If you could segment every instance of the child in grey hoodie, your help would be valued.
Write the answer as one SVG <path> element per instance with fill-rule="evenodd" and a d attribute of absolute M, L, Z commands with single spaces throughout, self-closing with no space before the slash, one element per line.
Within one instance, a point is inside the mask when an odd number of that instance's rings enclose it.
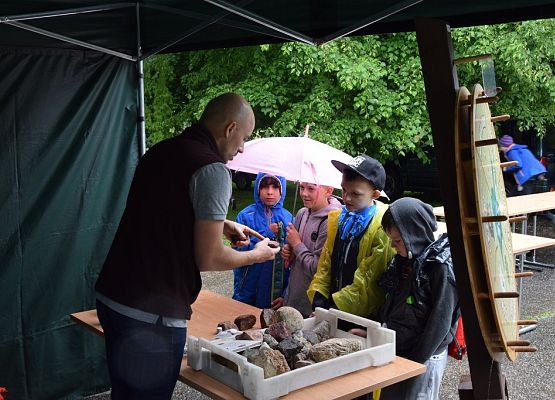
<path fill-rule="evenodd" d="M 284 298 L 284 305 L 296 308 L 306 319 L 312 312 L 312 306 L 306 293 L 308 287 L 316 271 L 320 255 L 327 237 L 327 216 L 329 211 L 341 208 L 340 202 L 332 196 L 333 188 L 304 182 L 300 184 L 299 191 L 304 207 L 300 209 L 295 218 L 294 223 L 287 226 L 287 244 L 282 251 L 282 257 L 289 262 L 290 273 L 288 286 Z"/>
<path fill-rule="evenodd" d="M 447 347 L 453 338 L 452 333 L 457 319 L 458 299 L 448 238 L 446 233 L 435 240 L 434 235 L 437 225 L 431 206 L 417 199 L 411 198 L 402 198 L 392 203 L 382 218 L 382 226 L 397 253 L 388 268 L 379 281 L 379 286 L 386 290 L 386 300 L 378 312 L 378 319 L 388 328 L 396 331 L 396 354 L 426 365 L 427 369 L 424 374 L 383 389 L 380 400 L 403 399 L 409 400 L 418 399 L 436 400 L 447 360 Z"/>

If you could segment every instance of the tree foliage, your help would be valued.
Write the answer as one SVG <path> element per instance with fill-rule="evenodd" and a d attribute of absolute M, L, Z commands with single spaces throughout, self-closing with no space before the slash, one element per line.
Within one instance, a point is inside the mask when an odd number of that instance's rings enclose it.
<path fill-rule="evenodd" d="M 300 134 L 306 124 L 310 124 L 310 136 L 352 154 L 366 152 L 383 161 L 411 151 L 424 158 L 423 146 L 432 143 L 415 33 L 400 33 L 386 35 L 346 38 L 318 47 L 295 43 L 200 51 L 156 56 L 146 62 L 145 92 L 147 109 L 147 131 L 150 144 L 176 134 L 197 119 L 207 102 L 216 95 L 229 91 L 240 92 L 253 106 L 257 119 L 256 136 L 288 136 Z M 555 23 L 551 20 L 453 30 L 454 47 L 460 57 L 488 53 L 494 54 L 498 86 L 503 86 L 503 92 L 493 111 L 498 114 L 507 113 L 517 119 L 521 128 L 535 128 L 541 133 L 554 119 L 555 86 L 552 69 L 555 49 L 546 38 L 554 37 Z M 460 84 L 468 86 L 481 81 L 479 65 L 475 62 L 458 68 Z"/>

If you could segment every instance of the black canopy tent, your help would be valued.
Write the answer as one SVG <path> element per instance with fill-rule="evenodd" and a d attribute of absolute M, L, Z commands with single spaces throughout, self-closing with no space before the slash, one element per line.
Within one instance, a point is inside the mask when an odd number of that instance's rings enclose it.
<path fill-rule="evenodd" d="M 341 36 L 355 34 L 363 35 L 414 30 L 414 17 L 422 16 L 444 20 L 452 27 L 487 24 L 548 17 L 555 14 L 555 5 L 552 1 L 531 0 L 378 0 L 370 1 L 354 0 L 266 1 L 244 0 L 239 1 L 207 0 L 182 1 L 176 0 L 144 0 L 140 2 L 48 0 L 40 1 L 14 0 L 0 4 L 0 45 L 57 48 L 94 48 L 134 60 L 145 58 L 160 51 L 174 52 L 219 47 L 230 47 L 293 40 L 316 44 L 321 44 Z"/>
<path fill-rule="evenodd" d="M 362 1 L 358 0 L 264 1 L 247 0 L 226 2 L 220 0 L 115 2 L 111 1 L 14 1 L 0 3 L 0 223 L 0 302 L 2 309 L 0 316 L 0 386 L 6 386 L 14 398 L 73 398 L 107 388 L 101 341 L 72 325 L 67 317 L 69 313 L 93 307 L 93 285 L 118 223 L 137 159 L 144 146 L 137 137 L 143 123 L 141 83 L 141 60 L 158 52 L 171 52 L 296 40 L 319 45 L 342 36 L 415 30 L 414 18 L 421 16 L 439 18 L 453 27 L 552 17 L 555 13 L 555 1 L 448 0 Z M 441 48 L 442 57 L 449 52 Z"/>

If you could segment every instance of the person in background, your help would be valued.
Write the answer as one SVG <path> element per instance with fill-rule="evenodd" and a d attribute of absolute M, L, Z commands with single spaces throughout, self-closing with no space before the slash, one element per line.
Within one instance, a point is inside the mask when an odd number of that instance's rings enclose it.
<path fill-rule="evenodd" d="M 231 174 L 224 164 L 244 149 L 244 143 L 254 129 L 255 120 L 252 108 L 244 98 L 234 93 L 226 93 L 215 98 L 208 103 L 198 123 L 186 129 L 178 136 L 155 144 L 140 160 L 132 181 L 124 212 L 112 244 L 96 283 L 97 313 L 104 332 L 112 399 L 171 399 L 181 366 L 187 331 L 187 322 L 192 316 L 192 306 L 202 288 L 201 271 L 223 271 L 247 264 L 273 259 L 279 250 L 269 246 L 269 241 L 248 227 L 225 219 L 232 189 Z M 246 245 L 252 235 L 262 240 L 249 252 L 238 252 L 223 243 L 222 234 L 236 245 Z"/>
<path fill-rule="evenodd" d="M 448 238 L 444 232 L 436 241 L 433 232 L 437 230 L 436 220 L 431 206 L 417 199 L 407 197 L 399 199 L 392 203 L 382 217 L 382 226 L 397 253 L 388 268 L 379 281 L 379 285 L 386 293 L 385 303 L 378 309 L 378 319 L 384 326 L 396 332 L 396 354 L 426 365 L 426 372 L 416 377 L 382 389 L 380 400 L 425 400 L 437 400 L 443 374 L 447 361 L 447 349 L 456 329 L 458 313 L 458 298 Z"/>
<path fill-rule="evenodd" d="M 254 185 L 254 197 L 255 203 L 249 205 L 239 212 L 236 219 L 239 223 L 249 227 L 265 236 L 272 238 L 283 244 L 285 240 L 285 228 L 293 219 L 292 214 L 283 207 L 286 194 L 286 178 L 260 172 L 257 176 Z M 234 286 L 233 299 L 261 308 L 272 308 L 277 309 L 283 305 L 283 295 L 287 285 L 289 270 L 285 268 L 284 260 L 280 254 L 273 260 L 248 264 L 234 270 Z M 250 251 L 256 243 L 256 238 L 248 245 L 237 249 L 240 251 Z"/>
<path fill-rule="evenodd" d="M 377 281 L 395 254 L 389 239 L 381 228 L 381 218 L 388 206 L 376 200 L 380 196 L 385 184 L 386 175 L 383 166 L 376 160 L 366 155 L 358 155 L 348 165 L 335 160 L 331 162 L 342 174 L 342 197 L 345 205 L 339 210 L 331 211 L 328 215 L 328 235 L 318 263 L 317 270 L 307 292 L 313 307 L 334 308 L 357 315 L 365 317 L 376 311 L 385 299 L 383 290 L 378 287 Z"/>
<path fill-rule="evenodd" d="M 543 180 L 547 170 L 525 145 L 515 144 L 512 137 L 508 135 L 503 135 L 499 140 L 500 147 L 507 161 L 516 161 L 518 165 L 504 167 L 504 172 L 512 174 L 514 179 L 514 183 L 506 180 L 507 197 L 531 194 L 533 190 L 535 180 Z"/>
<path fill-rule="evenodd" d="M 289 281 L 284 300 L 284 305 L 296 308 L 306 319 L 312 312 L 312 307 L 306 292 L 311 281 L 316 271 L 320 255 L 327 237 L 328 221 L 328 212 L 341 208 L 340 202 L 332 195 L 334 187 L 324 186 L 303 182 L 299 185 L 299 193 L 304 205 L 298 212 L 293 223 L 287 226 L 287 238 L 288 244 L 282 249 L 282 257 L 289 262 Z"/>

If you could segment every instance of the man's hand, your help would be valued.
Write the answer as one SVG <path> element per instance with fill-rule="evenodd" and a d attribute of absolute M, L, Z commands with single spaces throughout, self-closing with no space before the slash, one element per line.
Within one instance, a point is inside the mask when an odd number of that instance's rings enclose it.
<path fill-rule="evenodd" d="M 254 236 L 261 240 L 265 239 L 261 234 L 246 226 L 230 220 L 225 220 L 223 232 L 227 239 L 231 242 L 232 246 L 237 247 L 247 246 L 250 242 L 250 236 Z"/>
<path fill-rule="evenodd" d="M 255 252 L 257 260 L 253 262 L 263 262 L 269 260 L 273 260 L 276 254 L 280 253 L 280 248 L 278 243 L 270 240 L 269 238 L 265 238 L 257 243 L 252 251 Z"/>
<path fill-rule="evenodd" d="M 299 233 L 293 224 L 289 223 L 286 228 L 287 232 L 287 240 L 289 245 L 293 248 L 301 242 L 300 234 Z"/>
<path fill-rule="evenodd" d="M 272 301 L 270 308 L 271 306 L 271 309 L 276 310 L 283 306 L 284 299 L 282 298 L 284 297 L 279 297 Z"/>

